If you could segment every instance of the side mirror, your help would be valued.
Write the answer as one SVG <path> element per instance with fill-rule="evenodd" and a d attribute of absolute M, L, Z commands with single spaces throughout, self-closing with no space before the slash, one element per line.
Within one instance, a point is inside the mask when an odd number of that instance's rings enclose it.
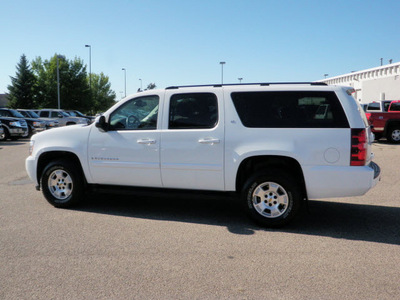
<path fill-rule="evenodd" d="M 106 121 L 105 116 L 100 116 L 100 118 L 98 120 L 95 124 L 95 126 L 101 130 L 102 131 L 107 132 L 108 130 L 108 123 Z"/>

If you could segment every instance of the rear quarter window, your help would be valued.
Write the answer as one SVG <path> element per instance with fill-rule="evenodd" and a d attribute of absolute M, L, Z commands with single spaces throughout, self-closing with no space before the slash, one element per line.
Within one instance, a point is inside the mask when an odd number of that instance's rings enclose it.
<path fill-rule="evenodd" d="M 231 94 L 232 100 L 241 121 L 245 127 L 256 128 L 349 128 L 349 124 L 339 100 L 334 92 L 312 91 L 275 91 L 271 92 L 234 92 Z"/>

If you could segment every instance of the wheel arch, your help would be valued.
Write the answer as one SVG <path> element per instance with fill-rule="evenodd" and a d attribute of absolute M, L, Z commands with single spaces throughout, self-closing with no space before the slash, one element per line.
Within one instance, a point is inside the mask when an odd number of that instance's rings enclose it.
<path fill-rule="evenodd" d="M 387 131 L 394 127 L 400 127 L 400 119 L 390 119 L 388 120 L 387 121 L 385 127 L 385 133 L 386 135 Z"/>
<path fill-rule="evenodd" d="M 78 170 L 84 178 L 84 182 L 85 186 L 87 183 L 86 179 L 81 162 L 76 154 L 66 151 L 49 151 L 51 152 L 46 152 L 40 155 L 37 166 L 37 175 L 38 185 L 40 185 L 40 180 L 43 173 L 43 172 L 48 164 L 50 162 L 55 160 L 64 159 L 71 161 L 77 165 L 79 170 Z"/>
<path fill-rule="evenodd" d="M 300 163 L 295 159 L 291 157 L 284 156 L 268 155 L 262 156 L 255 156 L 247 158 L 241 162 L 240 166 L 239 166 L 236 178 L 236 191 L 241 192 L 242 189 L 247 179 L 256 173 L 262 172 L 262 170 L 271 169 L 279 169 L 287 172 L 293 175 L 295 179 L 298 179 L 301 187 L 304 198 L 307 198 L 307 192 L 305 183 L 304 176 Z"/>

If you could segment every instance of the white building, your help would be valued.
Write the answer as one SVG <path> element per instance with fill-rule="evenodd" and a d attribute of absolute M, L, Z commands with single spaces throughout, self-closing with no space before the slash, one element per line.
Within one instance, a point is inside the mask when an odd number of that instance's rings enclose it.
<path fill-rule="evenodd" d="M 369 103 L 373 101 L 384 100 L 400 100 L 400 62 L 378 67 L 350 73 L 334 77 L 324 79 L 318 81 L 333 85 L 342 85 L 354 87 L 355 91 L 354 98 L 363 103 Z"/>

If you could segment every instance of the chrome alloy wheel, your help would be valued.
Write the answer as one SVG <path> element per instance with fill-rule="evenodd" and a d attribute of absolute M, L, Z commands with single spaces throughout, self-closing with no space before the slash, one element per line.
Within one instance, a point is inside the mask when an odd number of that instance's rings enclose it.
<path fill-rule="evenodd" d="M 289 197 L 285 189 L 280 185 L 274 182 L 263 182 L 257 186 L 254 190 L 252 194 L 252 203 L 255 209 L 258 213 L 264 217 L 271 218 L 275 218 L 279 217 L 285 213 L 289 206 Z"/>
<path fill-rule="evenodd" d="M 64 170 L 58 169 L 53 171 L 50 175 L 48 179 L 48 188 L 53 197 L 54 197 L 59 200 L 64 200 L 68 198 L 72 193 L 73 189 L 73 182 L 71 176 Z"/>
<path fill-rule="evenodd" d="M 393 140 L 393 141 L 398 142 L 400 141 L 400 129 L 394 129 L 391 134 L 391 136 Z"/>

